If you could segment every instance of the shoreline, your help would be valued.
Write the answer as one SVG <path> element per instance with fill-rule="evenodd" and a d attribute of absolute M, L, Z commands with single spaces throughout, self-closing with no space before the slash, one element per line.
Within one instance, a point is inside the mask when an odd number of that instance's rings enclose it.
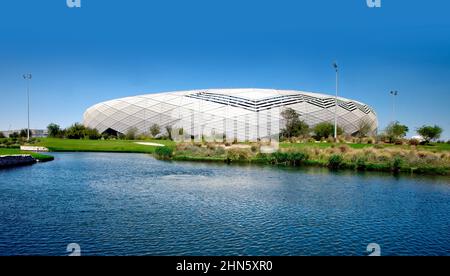
<path fill-rule="evenodd" d="M 32 165 L 38 163 L 42 163 L 52 161 L 54 160 L 54 156 L 43 154 L 36 152 L 29 152 L 23 151 L 17 148 L 0 148 L 0 158 L 3 159 L 3 162 L 0 162 L 0 169 L 6 168 L 10 168 L 28 165 Z"/>
<path fill-rule="evenodd" d="M 168 140 L 149 139 L 145 140 L 87 140 L 79 139 L 75 140 L 52 138 L 41 138 L 30 145 L 48 148 L 50 152 L 94 152 L 117 153 L 137 153 L 150 154 L 157 159 L 165 160 L 231 164 L 235 163 L 242 164 L 261 164 L 266 165 L 298 168 L 303 167 L 314 167 L 327 168 L 334 171 L 347 171 L 362 172 L 367 171 L 394 174 L 450 176 L 450 147 L 446 144 L 435 144 L 427 146 L 393 145 L 389 144 L 325 143 L 280 143 L 280 149 L 274 153 L 260 153 L 263 144 L 246 145 L 246 148 L 241 148 L 238 144 L 225 147 L 220 143 L 178 143 Z M 17 149 L 10 149 L 0 148 L 0 154 L 31 154 L 40 161 L 52 161 L 54 157 L 35 153 L 26 153 Z M 157 144 L 165 146 L 152 146 Z"/>
<path fill-rule="evenodd" d="M 260 158 L 254 158 L 247 160 L 233 160 L 221 157 L 205 157 L 182 155 L 175 155 L 168 159 L 158 158 L 157 154 L 146 152 L 110 150 L 52 150 L 48 152 L 63 153 L 118 153 L 141 154 L 145 154 L 150 155 L 154 158 L 163 161 L 187 162 L 208 163 L 212 163 L 230 165 L 261 165 L 274 167 L 291 168 L 318 168 L 327 169 L 330 171 L 343 171 L 359 173 L 368 172 L 375 172 L 393 175 L 428 176 L 450 176 L 450 170 L 441 168 L 431 167 L 414 168 L 408 167 L 401 167 L 396 170 L 387 164 L 383 164 L 367 163 L 365 169 L 358 169 L 355 164 L 343 163 L 337 168 L 330 168 L 328 163 L 317 160 L 306 160 L 298 164 L 291 164 L 288 162 L 272 162 L 266 159 Z M 37 153 L 34 153 L 42 158 L 33 158 L 36 160 L 32 164 L 53 161 L 54 157 L 50 155 L 44 155 Z M 31 164 L 15 164 L 6 166 L 0 165 L 0 168 L 8 168 L 22 166 Z M 13 155 L 4 155 L 7 156 L 15 156 Z M 29 154 L 30 158 L 33 154 Z"/>
<path fill-rule="evenodd" d="M 438 176 L 442 177 L 450 176 L 450 172 L 448 168 L 445 172 L 438 168 L 433 167 L 425 168 L 416 168 L 402 167 L 397 171 L 386 164 L 367 164 L 365 169 L 357 169 L 355 164 L 343 164 L 338 168 L 330 168 L 328 164 L 317 160 L 309 160 L 297 165 L 292 165 L 285 163 L 270 163 L 263 159 L 241 160 L 233 160 L 229 161 L 226 159 L 210 157 L 202 157 L 186 156 L 184 155 L 179 157 L 175 156 L 172 159 L 164 161 L 191 162 L 214 163 L 222 163 L 228 165 L 239 164 L 258 165 L 262 165 L 274 167 L 293 168 L 318 168 L 327 169 L 330 171 L 343 171 L 359 173 L 368 172 L 375 172 L 393 175 L 427 176 Z"/>
<path fill-rule="evenodd" d="M 31 165 L 37 163 L 37 160 L 30 155 L 24 154 L 18 154 L 14 155 L 0 155 L 0 169 L 5 168 L 17 167 Z"/>

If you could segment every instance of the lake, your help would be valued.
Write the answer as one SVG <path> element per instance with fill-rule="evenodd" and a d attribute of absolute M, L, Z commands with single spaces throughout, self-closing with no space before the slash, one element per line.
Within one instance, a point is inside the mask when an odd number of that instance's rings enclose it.
<path fill-rule="evenodd" d="M 69 243 L 80 244 L 82 255 L 343 255 L 367 255 L 366 248 L 369 243 L 380 244 L 382 255 L 450 255 L 450 179 L 443 177 L 413 177 L 374 173 L 330 172 L 325 169 L 299 169 L 262 166 L 230 166 L 219 164 L 164 162 L 142 154 L 86 153 L 53 153 L 55 161 L 31 166 L 0 170 L 0 255 L 68 255 L 66 248 Z"/>

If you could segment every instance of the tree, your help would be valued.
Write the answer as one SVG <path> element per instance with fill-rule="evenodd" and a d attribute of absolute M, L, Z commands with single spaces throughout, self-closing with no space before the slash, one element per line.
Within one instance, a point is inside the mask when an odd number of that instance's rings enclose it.
<path fill-rule="evenodd" d="M 320 123 L 315 126 L 314 129 L 315 138 L 318 140 L 323 139 L 321 138 L 326 138 L 334 136 L 334 124 L 327 122 L 322 122 L 324 123 Z M 337 134 L 339 135 L 343 134 L 343 130 L 341 127 L 337 126 Z"/>
<path fill-rule="evenodd" d="M 23 138 L 27 138 L 28 136 L 28 130 L 26 129 L 22 129 L 21 131 L 20 129 L 19 136 L 19 137 Z M 30 138 L 32 137 L 32 133 L 30 129 Z"/>
<path fill-rule="evenodd" d="M 390 143 L 393 143 L 399 139 L 404 138 L 409 130 L 409 129 L 406 125 L 402 125 L 398 122 L 393 122 L 386 127 L 385 132 Z"/>
<path fill-rule="evenodd" d="M 443 131 L 444 130 L 440 127 L 436 125 L 432 126 L 425 126 L 425 125 L 417 129 L 417 133 L 422 136 L 427 144 L 431 142 L 432 141 L 439 139 Z"/>
<path fill-rule="evenodd" d="M 60 137 L 62 132 L 62 131 L 59 125 L 52 123 L 47 126 L 48 137 Z"/>
<path fill-rule="evenodd" d="M 3 132 L 0 132 L 0 138 L 5 138 L 5 136 Z"/>
<path fill-rule="evenodd" d="M 164 128 L 166 128 L 167 135 L 169 140 L 173 140 L 172 137 L 172 133 L 173 129 L 172 126 L 168 125 Z"/>
<path fill-rule="evenodd" d="M 85 136 L 83 137 L 87 138 L 86 137 L 91 140 L 99 140 L 102 136 L 97 129 L 86 128 L 85 132 Z"/>
<path fill-rule="evenodd" d="M 150 128 L 150 132 L 153 137 L 155 137 L 159 134 L 161 133 L 161 129 L 159 125 L 157 124 L 153 124 Z"/>
<path fill-rule="evenodd" d="M 9 138 L 14 139 L 20 138 L 19 137 L 19 133 L 18 132 L 14 132 L 10 134 L 9 137 Z"/>
<path fill-rule="evenodd" d="M 126 132 L 125 137 L 125 139 L 128 140 L 135 140 L 137 132 L 138 132 L 138 129 L 136 128 L 131 128 Z"/>
<path fill-rule="evenodd" d="M 285 128 L 281 130 L 281 135 L 286 138 L 296 137 L 301 136 L 305 136 L 309 134 L 310 130 L 309 125 L 304 122 L 305 121 L 300 120 L 300 116 L 295 110 L 291 108 L 287 108 L 281 112 L 281 115 L 285 121 Z"/>
<path fill-rule="evenodd" d="M 84 125 L 77 123 L 74 124 L 65 130 L 65 134 L 66 138 L 71 139 L 81 139 L 85 137 L 86 135 L 86 128 Z"/>
<path fill-rule="evenodd" d="M 371 124 L 366 120 L 361 120 L 358 125 L 357 128 L 358 126 L 357 136 L 361 138 L 367 137 L 369 133 L 371 130 Z"/>

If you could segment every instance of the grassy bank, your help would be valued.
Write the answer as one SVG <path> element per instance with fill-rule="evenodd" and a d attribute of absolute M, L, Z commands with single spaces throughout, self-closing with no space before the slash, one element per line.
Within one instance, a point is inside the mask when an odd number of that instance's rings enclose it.
<path fill-rule="evenodd" d="M 47 147 L 50 151 L 61 152 L 112 152 L 145 153 L 154 154 L 156 158 L 168 160 L 237 163 L 252 163 L 299 167 L 304 166 L 310 166 L 327 167 L 331 169 L 346 169 L 358 171 L 368 171 L 401 172 L 419 174 L 442 175 L 450 175 L 450 144 L 436 144 L 425 146 L 393 145 L 387 144 L 343 144 L 321 143 L 281 143 L 279 152 L 271 154 L 261 154 L 259 144 L 240 144 L 226 147 L 222 144 L 216 143 L 197 144 L 187 143 L 176 144 L 172 141 L 162 140 L 131 141 L 127 140 L 76 140 L 49 138 L 38 139 L 33 145 Z M 14 154 L 21 153 L 20 150 L 10 149 L 1 149 L 0 154 Z M 162 144 L 166 146 L 164 148 L 139 144 L 135 142 L 146 142 Z M 45 155 L 33 154 L 34 157 L 40 160 L 45 160 Z"/>
<path fill-rule="evenodd" d="M 146 142 L 162 144 L 172 148 L 175 146 L 174 142 L 166 140 L 152 140 L 140 141 L 118 140 L 82 140 L 84 139 L 77 140 L 50 138 L 42 138 L 37 141 L 36 145 L 45 147 L 54 152 L 115 152 L 138 153 L 154 153 L 156 147 L 152 146 L 136 144 L 136 142 Z"/>
<path fill-rule="evenodd" d="M 412 148 L 411 146 L 407 145 L 380 144 L 360 144 L 356 143 L 342 144 L 336 144 L 324 142 L 325 143 L 319 142 L 321 143 L 280 143 L 280 149 L 297 149 L 316 148 L 320 148 L 324 149 L 333 147 L 334 146 L 339 146 L 346 145 L 352 149 L 377 148 L 394 148 L 408 150 Z M 428 145 L 419 145 L 413 148 L 419 150 L 435 152 L 441 152 L 450 151 L 450 144 L 444 143 L 435 143 Z"/>
<path fill-rule="evenodd" d="M 339 144 L 314 143 L 310 144 L 281 144 L 281 148 L 278 152 L 271 154 L 261 154 L 256 146 L 246 148 L 230 147 L 225 148 L 221 145 L 211 144 L 203 145 L 179 144 L 173 154 L 172 160 L 185 161 L 196 161 L 238 163 L 252 163 L 299 167 L 304 166 L 310 166 L 327 167 L 334 170 L 345 169 L 359 171 L 377 171 L 397 173 L 440 175 L 450 175 L 450 151 L 445 144 L 440 144 L 428 146 L 408 146 L 353 144 Z"/>
<path fill-rule="evenodd" d="M 30 155 L 37 160 L 41 162 L 45 162 L 54 160 L 54 157 L 50 155 L 48 155 L 37 153 L 33 153 L 21 151 L 20 149 L 1 148 L 0 149 L 0 155 L 9 155 L 24 154 L 28 154 Z"/>

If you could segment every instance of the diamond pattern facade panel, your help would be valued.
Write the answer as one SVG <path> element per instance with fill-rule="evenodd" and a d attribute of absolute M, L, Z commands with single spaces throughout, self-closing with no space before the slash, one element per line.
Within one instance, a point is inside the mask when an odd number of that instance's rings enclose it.
<path fill-rule="evenodd" d="M 291 108 L 297 111 L 303 120 L 312 127 L 321 122 L 334 122 L 335 107 L 337 102 L 338 125 L 349 135 L 357 132 L 362 122 L 370 123 L 372 133 L 376 133 L 378 125 L 377 117 L 375 111 L 367 105 L 360 102 L 348 99 L 315 93 L 296 91 L 260 89 L 212 89 L 152 94 L 118 99 L 97 104 L 87 110 L 84 115 L 84 125 L 91 128 L 95 128 L 101 132 L 111 129 L 124 134 L 132 129 L 136 129 L 138 133 L 148 133 L 151 125 L 158 124 L 164 131 L 168 125 L 172 128 L 173 136 L 183 139 L 202 139 L 211 140 L 224 139 L 228 141 L 254 141 L 268 139 L 278 139 L 280 131 L 283 126 L 283 120 L 280 115 L 284 108 Z"/>

